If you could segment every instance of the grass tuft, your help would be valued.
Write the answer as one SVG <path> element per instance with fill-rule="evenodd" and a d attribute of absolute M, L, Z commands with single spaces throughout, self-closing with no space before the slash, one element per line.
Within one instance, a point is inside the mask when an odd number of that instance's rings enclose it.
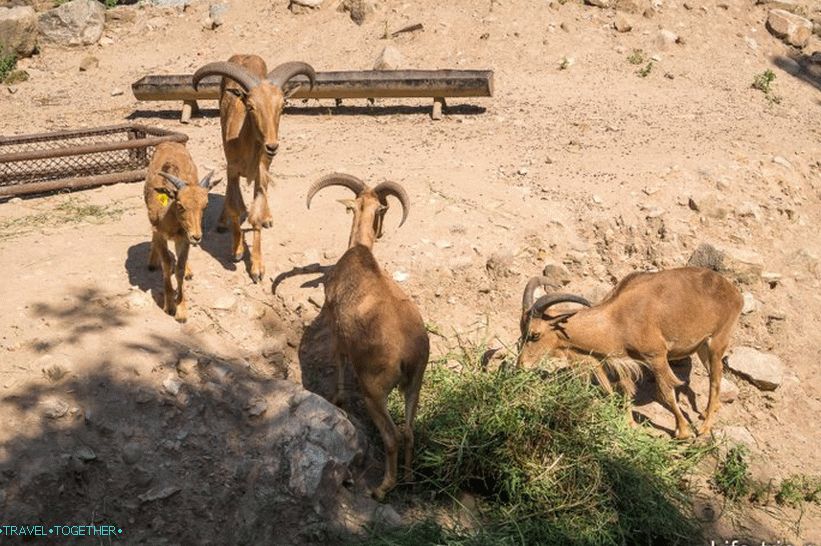
<path fill-rule="evenodd" d="M 753 484 L 749 472 L 748 464 L 746 460 L 747 450 L 744 446 L 738 445 L 730 448 L 722 461 L 718 465 L 714 478 L 714 484 L 717 490 L 730 500 L 739 500 L 745 498 L 753 492 Z"/>
<path fill-rule="evenodd" d="M 52 210 L 0 221 L 0 240 L 10 239 L 37 229 L 71 223 L 89 222 L 94 223 L 100 223 L 110 220 L 118 220 L 122 215 L 125 209 L 117 204 L 105 205 L 99 205 L 89 204 L 85 199 L 71 196 L 59 204 Z"/>
<path fill-rule="evenodd" d="M 763 92 L 768 101 L 772 103 L 779 104 L 782 100 L 780 96 L 776 96 L 772 87 L 772 84 L 776 78 L 776 74 L 772 70 L 768 69 L 763 72 L 755 76 L 753 83 L 751 87 L 760 91 Z"/>
<path fill-rule="evenodd" d="M 584 377 L 567 372 L 550 378 L 544 370 L 518 370 L 503 366 L 492 373 L 481 370 L 479 349 L 461 356 L 461 371 L 453 371 L 440 362 L 431 364 L 426 377 L 415 427 L 418 447 L 414 466 L 424 487 L 440 498 L 456 498 L 465 490 L 480 499 L 481 523 L 477 528 L 468 530 L 425 521 L 385 533 L 374 532 L 364 543 L 377 545 L 430 544 L 452 545 L 517 544 L 615 545 L 628 544 L 693 544 L 700 535 L 698 524 L 692 515 L 686 493 L 689 473 L 714 447 L 654 437 L 642 429 L 630 429 L 625 418 L 625 399 L 604 395 Z M 399 399 L 392 399 L 392 412 L 400 415 Z"/>

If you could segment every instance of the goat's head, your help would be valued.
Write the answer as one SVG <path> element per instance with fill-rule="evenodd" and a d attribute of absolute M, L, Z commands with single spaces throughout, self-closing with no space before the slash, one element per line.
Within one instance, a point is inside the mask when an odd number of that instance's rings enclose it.
<path fill-rule="evenodd" d="M 368 187 L 365 183 L 355 176 L 341 173 L 332 173 L 317 180 L 309 189 L 306 202 L 308 209 L 314 195 L 322 189 L 331 186 L 342 186 L 352 190 L 356 197 L 352 199 L 344 199 L 340 201 L 348 211 L 353 213 L 353 220 L 349 243 L 349 248 L 356 244 L 362 244 L 371 248 L 374 241 L 382 236 L 383 219 L 389 207 L 387 199 L 389 195 L 396 197 L 399 201 L 403 210 L 402 218 L 399 226 L 403 225 L 409 212 L 410 207 L 409 196 L 402 186 L 397 183 L 388 181 L 382 183 L 373 188 Z"/>
<path fill-rule="evenodd" d="M 172 201 L 171 205 L 174 209 L 177 219 L 190 244 L 197 246 L 202 241 L 202 216 L 208 202 L 208 192 L 222 180 L 212 180 L 214 172 L 212 171 L 197 184 L 189 184 L 176 176 L 162 171 L 158 174 L 164 178 L 164 185 L 155 189 L 158 193 L 166 195 Z"/>
<path fill-rule="evenodd" d="M 549 293 L 537 299 L 534 297 L 536 289 L 541 287 L 547 291 L 550 283 L 546 277 L 533 277 L 527 284 L 524 291 L 522 303 L 522 315 L 520 321 L 521 336 L 519 342 L 519 349 L 518 366 L 530 366 L 535 364 L 545 357 L 554 354 L 562 345 L 567 338 L 562 325 L 573 312 L 550 314 L 549 310 L 552 306 L 562 303 L 577 303 L 590 308 L 591 304 L 584 297 L 562 293 Z"/>
<path fill-rule="evenodd" d="M 225 91 L 236 95 L 242 102 L 246 110 L 246 115 L 252 118 L 256 138 L 260 147 L 269 158 L 273 158 L 277 152 L 279 144 L 278 130 L 280 118 L 285 105 L 285 100 L 294 94 L 302 85 L 287 86 L 290 80 L 299 75 L 307 76 L 310 87 L 313 88 L 316 78 L 314 69 L 305 62 L 289 62 L 281 64 L 268 73 L 267 77 L 261 80 L 238 64 L 229 62 L 215 62 L 206 65 L 197 70 L 193 77 L 195 91 L 203 78 L 210 75 L 220 75 L 236 82 L 240 87 L 228 87 Z"/>

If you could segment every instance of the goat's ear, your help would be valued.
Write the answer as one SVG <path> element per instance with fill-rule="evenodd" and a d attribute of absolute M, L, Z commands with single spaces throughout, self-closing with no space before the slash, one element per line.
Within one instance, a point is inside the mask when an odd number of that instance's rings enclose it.
<path fill-rule="evenodd" d="M 338 202 L 344 205 L 348 211 L 353 211 L 355 206 L 355 199 L 339 199 Z"/>
<path fill-rule="evenodd" d="M 224 90 L 233 94 L 244 102 L 247 98 L 247 94 L 243 89 L 239 88 L 232 87 L 228 87 Z"/>

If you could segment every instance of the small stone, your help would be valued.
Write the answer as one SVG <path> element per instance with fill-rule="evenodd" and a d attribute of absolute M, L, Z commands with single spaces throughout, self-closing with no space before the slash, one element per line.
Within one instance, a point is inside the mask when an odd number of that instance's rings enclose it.
<path fill-rule="evenodd" d="M 42 412 L 45 417 L 52 419 L 59 419 L 68 413 L 69 407 L 67 403 L 61 399 L 57 398 L 49 399 L 41 403 Z"/>
<path fill-rule="evenodd" d="M 395 70 L 400 68 L 404 63 L 401 52 L 396 48 L 390 45 L 385 46 L 376 60 L 374 66 L 374 70 Z"/>
<path fill-rule="evenodd" d="M 139 500 L 144 503 L 167 498 L 182 490 L 180 487 L 166 485 L 168 486 L 157 486 L 138 496 Z"/>
<path fill-rule="evenodd" d="M 450 241 L 446 240 L 437 240 L 435 244 L 436 247 L 442 249 L 446 249 L 451 248 L 454 246 L 453 245 Z"/>
<path fill-rule="evenodd" d="M 661 29 L 658 33 L 656 37 L 655 43 L 658 48 L 663 51 L 667 49 L 674 44 L 678 43 L 680 41 L 680 37 L 673 32 L 665 29 Z"/>
<path fill-rule="evenodd" d="M 176 397 L 182 387 L 182 383 L 176 374 L 169 374 L 163 382 L 162 385 L 165 391 L 169 394 Z"/>
<path fill-rule="evenodd" d="M 738 397 L 740 392 L 738 387 L 731 381 L 724 377 L 722 377 L 720 384 L 720 389 L 719 400 L 723 403 L 733 403 Z"/>
<path fill-rule="evenodd" d="M 515 258 L 512 252 L 506 251 L 502 251 L 500 252 L 494 252 L 487 260 L 485 265 L 487 273 L 491 278 L 496 279 L 508 277 L 514 275 L 514 264 Z"/>
<path fill-rule="evenodd" d="M 83 58 L 79 65 L 79 71 L 83 72 L 99 67 L 99 59 L 91 55 L 90 55 Z"/>
<path fill-rule="evenodd" d="M 751 449 L 755 449 L 758 445 L 755 439 L 747 428 L 742 426 L 728 426 L 721 429 L 719 433 L 729 444 L 738 444 L 743 445 Z"/>
<path fill-rule="evenodd" d="M 114 44 L 114 40 L 108 36 L 104 36 L 100 39 L 99 44 L 102 46 L 109 46 Z"/>
<path fill-rule="evenodd" d="M 774 156 L 772 160 L 774 164 L 775 163 L 779 165 L 788 169 L 792 169 L 792 165 L 788 160 L 783 157 L 779 156 Z"/>
<path fill-rule="evenodd" d="M 760 305 L 752 293 L 748 292 L 742 292 L 743 301 L 743 305 L 741 313 L 744 315 L 749 314 L 756 311 Z"/>
<path fill-rule="evenodd" d="M 321 8 L 324 0 L 290 0 L 289 9 L 294 13 L 302 13 L 306 11 L 315 10 Z"/>
<path fill-rule="evenodd" d="M 229 7 L 228 4 L 211 4 L 209 7 L 209 17 L 211 21 L 214 28 L 221 26 L 224 22 L 224 14 L 228 11 Z"/>
<path fill-rule="evenodd" d="M 339 7 L 340 11 L 348 12 L 350 17 L 357 25 L 361 25 L 375 13 L 377 8 L 377 3 L 373 0 L 343 0 Z"/>
<path fill-rule="evenodd" d="M 592 199 L 595 204 L 602 204 L 603 202 L 602 198 L 599 195 L 595 194 L 592 197 Z"/>
<path fill-rule="evenodd" d="M 560 24 L 560 28 L 564 31 L 569 33 L 572 32 L 572 28 L 570 24 L 566 22 L 563 22 Z"/>
<path fill-rule="evenodd" d="M 610 8 L 613 4 L 613 0 L 585 0 L 585 3 L 594 6 L 602 8 Z"/>
<path fill-rule="evenodd" d="M 517 172 L 520 176 L 526 176 L 528 173 L 528 168 L 523 166 L 518 169 Z"/>
<path fill-rule="evenodd" d="M 750 37 L 745 37 L 744 39 L 746 44 L 751 50 L 756 51 L 758 50 L 758 44 L 755 39 L 754 39 Z"/>
<path fill-rule="evenodd" d="M 761 390 L 769 391 L 775 390 L 783 381 L 784 372 L 781 359 L 775 355 L 769 353 L 765 353 L 749 347 L 736 347 L 730 355 L 727 361 L 729 368 L 739 375 L 753 384 Z"/>
<path fill-rule="evenodd" d="M 392 277 L 394 281 L 401 283 L 401 282 L 405 282 L 411 277 L 408 273 L 398 270 L 393 273 Z"/>
<path fill-rule="evenodd" d="M 78 459 L 84 462 L 89 462 L 95 460 L 97 457 L 94 451 L 90 447 L 86 446 L 81 446 L 77 449 L 76 449 L 73 455 Z"/>
<path fill-rule="evenodd" d="M 767 29 L 774 35 L 789 44 L 798 47 L 804 47 L 808 42 L 813 30 L 813 26 L 812 22 L 800 16 L 781 9 L 774 9 L 769 12 L 767 20 Z"/>
<path fill-rule="evenodd" d="M 268 408 L 268 402 L 264 399 L 257 399 L 252 401 L 247 410 L 250 416 L 258 416 L 266 412 Z"/>
<path fill-rule="evenodd" d="M 110 93 L 112 97 L 124 95 L 124 91 L 123 90 L 119 88 L 115 88 Z"/>
<path fill-rule="evenodd" d="M 771 9 L 778 9 L 788 11 L 794 14 L 801 6 L 801 4 L 795 0 L 758 0 L 756 3 L 760 5 L 765 5 Z"/>
<path fill-rule="evenodd" d="M 218 297 L 211 307 L 216 310 L 227 311 L 233 308 L 236 303 L 236 297 L 229 295 Z"/>
<path fill-rule="evenodd" d="M 186 356 L 179 359 L 177 366 L 178 373 L 183 376 L 195 376 L 198 365 L 198 358 L 191 356 Z"/>
<path fill-rule="evenodd" d="M 619 32 L 624 33 L 629 32 L 632 28 L 632 24 L 627 16 L 621 12 L 617 12 L 616 17 L 613 24 L 614 28 Z"/>
<path fill-rule="evenodd" d="M 142 309 L 148 307 L 152 302 L 150 296 L 146 293 L 139 290 L 133 290 L 125 297 L 125 306 L 129 309 Z"/>
<path fill-rule="evenodd" d="M 561 263 L 549 263 L 544 266 L 542 274 L 550 281 L 551 286 L 559 288 L 568 284 L 571 282 L 571 275 L 566 266 Z"/>
<path fill-rule="evenodd" d="M 143 451 L 139 444 L 135 442 L 129 442 L 124 445 L 122 449 L 121 456 L 122 460 L 127 464 L 132 465 L 137 463 L 140 459 L 142 457 Z"/>

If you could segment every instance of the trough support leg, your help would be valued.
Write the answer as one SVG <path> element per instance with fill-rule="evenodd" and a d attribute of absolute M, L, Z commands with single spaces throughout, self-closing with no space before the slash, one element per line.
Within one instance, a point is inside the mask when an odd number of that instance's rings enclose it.
<path fill-rule="evenodd" d="M 196 100 L 184 100 L 183 103 L 180 121 L 181 123 L 186 124 L 189 122 L 192 115 L 197 115 L 199 111 L 199 108 Z"/>
<path fill-rule="evenodd" d="M 434 100 L 431 115 L 432 120 L 441 120 L 443 117 L 443 111 L 446 106 L 446 102 L 444 97 L 435 97 Z"/>

